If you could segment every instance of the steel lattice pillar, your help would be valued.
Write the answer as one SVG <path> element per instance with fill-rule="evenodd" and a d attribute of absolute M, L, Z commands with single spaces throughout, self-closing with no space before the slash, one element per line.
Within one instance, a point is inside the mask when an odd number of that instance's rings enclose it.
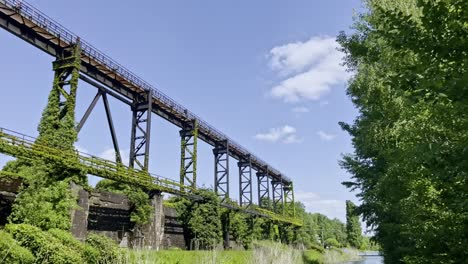
<path fill-rule="evenodd" d="M 132 121 L 130 155 L 129 165 L 131 168 L 135 168 L 135 163 L 140 169 L 148 172 L 149 160 L 150 140 L 152 104 L 152 95 L 149 90 L 144 96 L 139 97 L 139 99 L 135 100 L 132 106 L 132 112 L 133 114 Z"/>
<path fill-rule="evenodd" d="M 284 208 L 283 189 L 283 184 L 281 180 L 273 180 L 271 181 L 272 189 L 272 193 L 273 207 L 276 212 L 284 212 Z"/>
<path fill-rule="evenodd" d="M 213 150 L 215 158 L 215 191 L 221 199 L 221 202 L 224 202 L 229 196 L 229 145 L 227 140 L 218 142 Z"/>
<path fill-rule="evenodd" d="M 252 203 L 252 178 L 251 176 L 252 172 L 251 157 L 252 156 L 248 155 L 245 157 L 241 157 L 240 161 L 238 162 L 239 172 L 239 205 L 242 206 L 250 206 Z"/>
<path fill-rule="evenodd" d="M 196 188 L 197 154 L 198 123 L 194 118 L 191 122 L 184 124 L 182 130 L 180 130 L 181 142 L 181 156 L 180 179 L 180 184 L 184 186 L 186 181 L 194 190 Z"/>
<path fill-rule="evenodd" d="M 295 207 L 294 202 L 295 204 L 294 195 L 293 183 L 292 182 L 288 184 L 285 184 L 283 188 L 284 194 L 284 202 L 285 210 L 286 214 L 294 217 L 295 215 Z"/>
<path fill-rule="evenodd" d="M 268 168 L 265 168 L 264 170 L 257 172 L 257 179 L 258 199 L 258 205 L 262 208 L 270 208 L 271 203 L 270 202 L 270 196 L 269 183 Z"/>

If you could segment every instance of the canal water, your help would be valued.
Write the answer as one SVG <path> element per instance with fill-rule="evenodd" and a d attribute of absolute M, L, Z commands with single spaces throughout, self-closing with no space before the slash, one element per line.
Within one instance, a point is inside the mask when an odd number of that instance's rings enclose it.
<path fill-rule="evenodd" d="M 383 257 L 381 256 L 363 256 L 362 260 L 356 261 L 342 263 L 345 264 L 383 264 Z"/>

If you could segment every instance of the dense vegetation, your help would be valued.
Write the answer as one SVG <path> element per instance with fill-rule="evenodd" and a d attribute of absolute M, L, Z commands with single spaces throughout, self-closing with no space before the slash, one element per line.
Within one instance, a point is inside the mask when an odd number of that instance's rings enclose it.
<path fill-rule="evenodd" d="M 357 16 L 353 32 L 347 35 L 343 32 L 338 38 L 346 55 L 346 66 L 355 74 L 349 84 L 348 93 L 360 113 L 354 124 L 341 124 L 343 129 L 349 132 L 353 139 L 355 153 L 344 156 L 341 165 L 353 175 L 352 181 L 343 183 L 351 189 L 358 189 L 362 204 L 357 209 L 369 226 L 374 227 L 376 239 L 382 247 L 386 263 L 466 263 L 468 252 L 468 155 L 468 0 L 365 0 L 367 10 Z"/>

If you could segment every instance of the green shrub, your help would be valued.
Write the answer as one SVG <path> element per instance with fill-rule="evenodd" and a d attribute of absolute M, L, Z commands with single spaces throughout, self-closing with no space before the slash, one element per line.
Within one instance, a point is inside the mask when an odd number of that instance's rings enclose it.
<path fill-rule="evenodd" d="M 119 261 L 120 257 L 120 251 L 116 243 L 111 239 L 101 235 L 95 234 L 89 234 L 86 240 L 87 250 L 86 254 L 89 255 L 89 260 L 91 261 L 87 263 L 115 263 Z"/>
<path fill-rule="evenodd" d="M 1 230 L 0 231 L 0 263 L 23 264 L 34 263 L 34 257 L 31 252 L 27 249 L 21 246 L 13 239 L 11 235 Z"/>
<path fill-rule="evenodd" d="M 12 213 L 9 217 L 9 222 L 17 224 L 29 224 L 39 227 L 44 230 L 48 230 L 52 228 L 57 228 L 65 230 L 69 230 L 71 226 L 70 210 L 76 205 L 76 199 L 72 194 L 69 188 L 69 183 L 66 181 L 58 181 L 53 184 L 46 186 L 42 186 L 37 184 L 31 185 L 20 192 L 13 205 Z M 37 177 L 45 177 L 42 172 L 37 172 Z"/>
<path fill-rule="evenodd" d="M 79 252 L 82 258 L 86 263 L 90 264 L 99 263 L 100 255 L 99 250 L 94 248 L 91 244 L 85 244 L 76 239 L 68 232 L 63 230 L 57 229 L 52 229 L 48 231 L 48 232 L 60 241 L 64 245 L 73 249 Z"/>
<path fill-rule="evenodd" d="M 33 253 L 36 258 L 35 263 L 41 263 L 66 264 L 83 263 L 80 253 L 65 245 L 58 239 L 51 234 L 31 225 L 25 224 L 10 224 L 6 226 L 6 231 L 10 233 L 17 242 L 22 246 L 29 249 Z"/>

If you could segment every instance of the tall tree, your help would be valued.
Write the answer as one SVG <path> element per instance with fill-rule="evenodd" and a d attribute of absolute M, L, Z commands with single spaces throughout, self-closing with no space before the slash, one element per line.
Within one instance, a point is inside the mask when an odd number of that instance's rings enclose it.
<path fill-rule="evenodd" d="M 346 202 L 346 228 L 347 240 L 349 245 L 355 248 L 360 248 L 362 244 L 363 239 L 362 236 L 362 230 L 361 228 L 358 214 L 356 212 L 356 205 L 352 202 L 348 200 Z"/>
<path fill-rule="evenodd" d="M 345 156 L 340 164 L 352 174 L 353 180 L 344 184 L 352 189 L 358 189 L 362 204 L 358 208 L 367 224 L 374 228 L 376 238 L 381 244 L 387 263 L 464 263 L 468 257 L 466 246 L 468 239 L 468 151 L 468 43 L 468 1 L 464 0 L 366 0 L 367 11 L 358 16 L 352 35 L 342 33 L 338 38 L 346 55 L 346 64 L 355 74 L 350 83 L 347 91 L 360 114 L 353 124 L 340 124 L 353 137 L 354 153 Z"/>

